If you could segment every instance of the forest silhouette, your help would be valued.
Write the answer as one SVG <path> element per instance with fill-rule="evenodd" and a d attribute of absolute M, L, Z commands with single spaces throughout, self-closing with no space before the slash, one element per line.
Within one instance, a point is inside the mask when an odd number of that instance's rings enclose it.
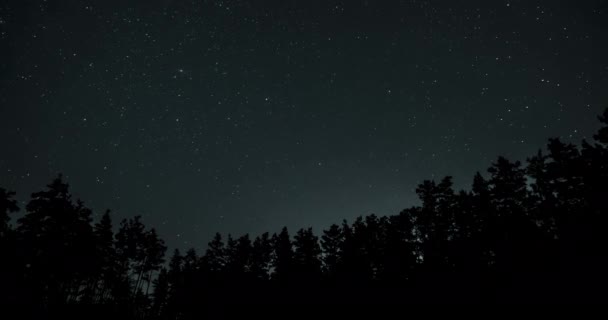
<path fill-rule="evenodd" d="M 231 307 L 247 305 L 392 304 L 501 303 L 606 303 L 608 252 L 606 248 L 606 231 L 608 210 L 608 112 L 607 108 L 599 119 L 603 126 L 590 142 L 583 140 L 580 146 L 549 138 L 546 149 L 528 158 L 525 164 L 499 156 L 484 174 L 478 173 L 473 177 L 471 190 L 455 191 L 450 176 L 437 181 L 423 181 L 415 190 L 422 203 L 391 216 L 370 215 L 332 225 L 317 235 L 308 227 L 291 234 L 286 227 L 276 233 L 236 237 L 216 234 L 204 250 L 175 251 L 166 257 L 167 246 L 153 228 L 147 228 L 139 216 L 123 220 L 115 226 L 109 211 L 93 222 L 92 212 L 84 203 L 71 197 L 68 185 L 60 175 L 42 191 L 34 193 L 20 218 L 11 224 L 10 216 L 20 211 L 13 192 L 0 188 L 0 296 L 3 314 L 44 315 L 79 313 L 101 318 L 109 316 L 143 319 L 187 319 L 205 315 L 220 315 Z"/>

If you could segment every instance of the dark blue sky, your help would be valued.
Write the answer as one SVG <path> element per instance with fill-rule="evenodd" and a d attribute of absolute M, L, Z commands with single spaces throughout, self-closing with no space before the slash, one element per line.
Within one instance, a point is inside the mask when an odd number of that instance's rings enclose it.
<path fill-rule="evenodd" d="M 317 231 L 335 222 L 369 213 L 390 214 L 417 203 L 413 189 L 420 181 L 453 174 L 457 187 L 468 187 L 476 170 L 484 171 L 498 154 L 522 161 L 545 144 L 546 137 L 558 136 L 577 143 L 597 130 L 596 116 L 608 103 L 608 1 L 163 1 L 14 0 L 0 3 L 0 137 L 3 146 L 0 161 L 0 186 L 17 191 L 22 201 L 62 171 L 72 187 L 72 191 L 100 214 L 106 208 L 112 208 L 116 220 L 141 213 L 147 225 L 156 227 L 171 246 L 203 246 L 215 231 L 237 234 L 313 226 Z"/>

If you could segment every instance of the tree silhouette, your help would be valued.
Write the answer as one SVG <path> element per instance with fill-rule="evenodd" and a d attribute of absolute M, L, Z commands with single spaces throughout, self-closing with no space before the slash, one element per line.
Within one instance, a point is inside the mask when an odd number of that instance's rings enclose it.
<path fill-rule="evenodd" d="M 235 240 L 229 237 L 227 249 L 227 254 L 226 271 L 230 274 L 236 277 L 242 281 L 245 281 L 250 272 L 251 267 L 252 244 L 248 235 L 244 235 Z"/>
<path fill-rule="evenodd" d="M 169 286 L 168 273 L 166 268 L 161 268 L 158 277 L 153 281 L 154 287 L 153 296 L 153 300 L 150 313 L 152 317 L 156 317 L 158 318 L 166 314 L 166 307 L 168 302 L 169 292 Z"/>
<path fill-rule="evenodd" d="M 73 200 L 67 183 L 59 175 L 42 191 L 34 193 L 13 230 L 9 214 L 19 211 L 13 193 L 0 188 L 0 248 L 3 259 L 0 265 L 0 297 L 4 312 L 25 312 L 24 316 L 43 318 L 83 310 L 86 316 L 165 319 L 189 319 L 221 316 L 232 307 L 254 304 L 376 303 L 565 302 L 605 302 L 608 282 L 608 254 L 605 250 L 608 200 L 608 108 L 599 119 L 603 125 L 591 142 L 583 141 L 580 146 L 550 138 L 546 147 L 527 159 L 526 164 L 499 156 L 487 171 L 487 179 L 479 171 L 474 175 L 471 189 L 456 191 L 449 176 L 438 181 L 424 180 L 415 190 L 422 204 L 402 210 L 398 215 L 382 216 L 371 214 L 330 226 L 317 237 L 311 228 L 298 229 L 292 240 L 286 227 L 272 236 L 267 232 L 255 237 L 215 234 L 200 257 L 193 247 L 184 255 L 177 249 L 165 264 L 166 245 L 154 228 L 146 228 L 139 216 L 123 219 L 115 233 L 109 210 L 94 222 L 92 211 L 79 200 Z M 14 307 L 26 303 L 28 308 Z"/>
<path fill-rule="evenodd" d="M 321 240 L 323 267 L 323 272 L 328 278 L 333 279 L 337 276 L 340 266 L 342 253 L 342 249 L 344 245 L 344 236 L 340 227 L 336 224 L 332 224 L 329 229 L 323 231 L 323 234 Z"/>
<path fill-rule="evenodd" d="M 31 298 L 35 299 L 45 306 L 50 307 L 61 305 L 80 298 L 80 291 L 84 281 L 91 275 L 94 258 L 94 237 L 90 222 L 91 211 L 80 202 L 74 203 L 68 191 L 69 187 L 59 176 L 48 186 L 48 190 L 32 194 L 32 199 L 27 206 L 27 214 L 19 220 L 18 231 L 24 248 L 23 257 L 26 268 L 26 278 L 32 282 Z"/>
<path fill-rule="evenodd" d="M 269 234 L 266 232 L 260 236 L 256 237 L 253 243 L 251 255 L 251 264 L 250 271 L 253 277 L 258 280 L 258 283 L 263 282 L 268 280 L 270 272 L 272 255 L 272 243 Z"/>
<path fill-rule="evenodd" d="M 312 228 L 301 229 L 295 234 L 293 244 L 295 249 L 293 254 L 294 272 L 299 281 L 304 285 L 311 285 L 321 279 L 321 249 L 318 238 L 313 233 Z"/>
<path fill-rule="evenodd" d="M 159 238 L 154 228 L 152 228 L 144 234 L 142 255 L 143 253 L 142 263 L 136 267 L 136 271 L 139 272 L 139 281 L 137 290 L 143 290 L 144 281 L 146 284 L 146 296 L 149 292 L 149 287 L 152 281 L 153 273 L 159 271 L 164 262 L 164 258 L 166 247 L 163 240 Z"/>
<path fill-rule="evenodd" d="M 214 273 L 218 275 L 221 273 L 227 262 L 226 259 L 226 249 L 221 234 L 217 233 L 216 234 L 212 241 L 209 243 L 207 251 L 203 258 L 203 262 L 209 272 Z"/>
<path fill-rule="evenodd" d="M 385 230 L 385 236 L 380 257 L 380 267 L 377 278 L 385 284 L 401 286 L 406 285 L 413 275 L 416 265 L 415 247 L 416 243 L 414 232 L 413 216 L 409 210 L 403 210 L 400 214 L 390 217 L 384 226 Z"/>
<path fill-rule="evenodd" d="M 287 229 L 285 226 L 278 235 L 276 234 L 272 235 L 273 251 L 273 261 L 274 271 L 272 274 L 272 279 L 286 286 L 289 281 L 290 281 L 293 270 L 293 252 L 292 243 Z"/>
<path fill-rule="evenodd" d="M 114 247 L 114 235 L 112 222 L 109 210 L 105 212 L 100 221 L 97 222 L 94 227 L 94 232 L 96 240 L 96 245 L 97 269 L 99 277 L 95 281 L 95 286 L 97 294 L 98 295 L 92 298 L 98 303 L 102 303 L 107 300 L 113 283 L 117 281 L 118 278 L 116 264 L 116 258 Z"/>

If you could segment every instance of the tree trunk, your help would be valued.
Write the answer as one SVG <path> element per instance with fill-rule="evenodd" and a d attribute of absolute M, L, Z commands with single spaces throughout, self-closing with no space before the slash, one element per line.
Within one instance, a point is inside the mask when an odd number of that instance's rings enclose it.
<path fill-rule="evenodd" d="M 143 261 L 140 266 L 140 271 L 137 280 L 134 290 L 133 297 L 135 297 L 139 289 L 140 285 L 140 281 L 142 277 L 144 271 L 144 267 L 147 261 L 147 256 L 145 256 Z"/>
<path fill-rule="evenodd" d="M 153 272 L 151 269 L 148 275 L 147 282 L 146 296 L 150 295 L 149 294 L 149 290 L 151 281 L 152 274 Z"/>

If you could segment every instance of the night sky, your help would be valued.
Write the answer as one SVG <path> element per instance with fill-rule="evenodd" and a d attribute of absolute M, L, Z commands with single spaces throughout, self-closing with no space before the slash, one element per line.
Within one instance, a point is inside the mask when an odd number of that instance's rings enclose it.
<path fill-rule="evenodd" d="M 317 232 L 333 223 L 371 213 L 392 214 L 417 203 L 414 189 L 419 182 L 452 174 L 457 188 L 468 188 L 476 171 L 484 171 L 499 154 L 520 161 L 533 154 L 553 135 L 576 143 L 598 130 L 597 116 L 608 103 L 608 1 L 388 1 L 330 0 L 182 1 L 2 0 L 0 10 L 0 186 L 17 191 L 21 202 L 50 182 L 61 171 L 75 194 L 100 215 L 107 207 L 113 210 L 115 221 L 138 214 L 173 247 L 203 247 L 216 231 L 232 234 L 274 232 L 285 225 L 293 229 L 312 226 Z"/>

